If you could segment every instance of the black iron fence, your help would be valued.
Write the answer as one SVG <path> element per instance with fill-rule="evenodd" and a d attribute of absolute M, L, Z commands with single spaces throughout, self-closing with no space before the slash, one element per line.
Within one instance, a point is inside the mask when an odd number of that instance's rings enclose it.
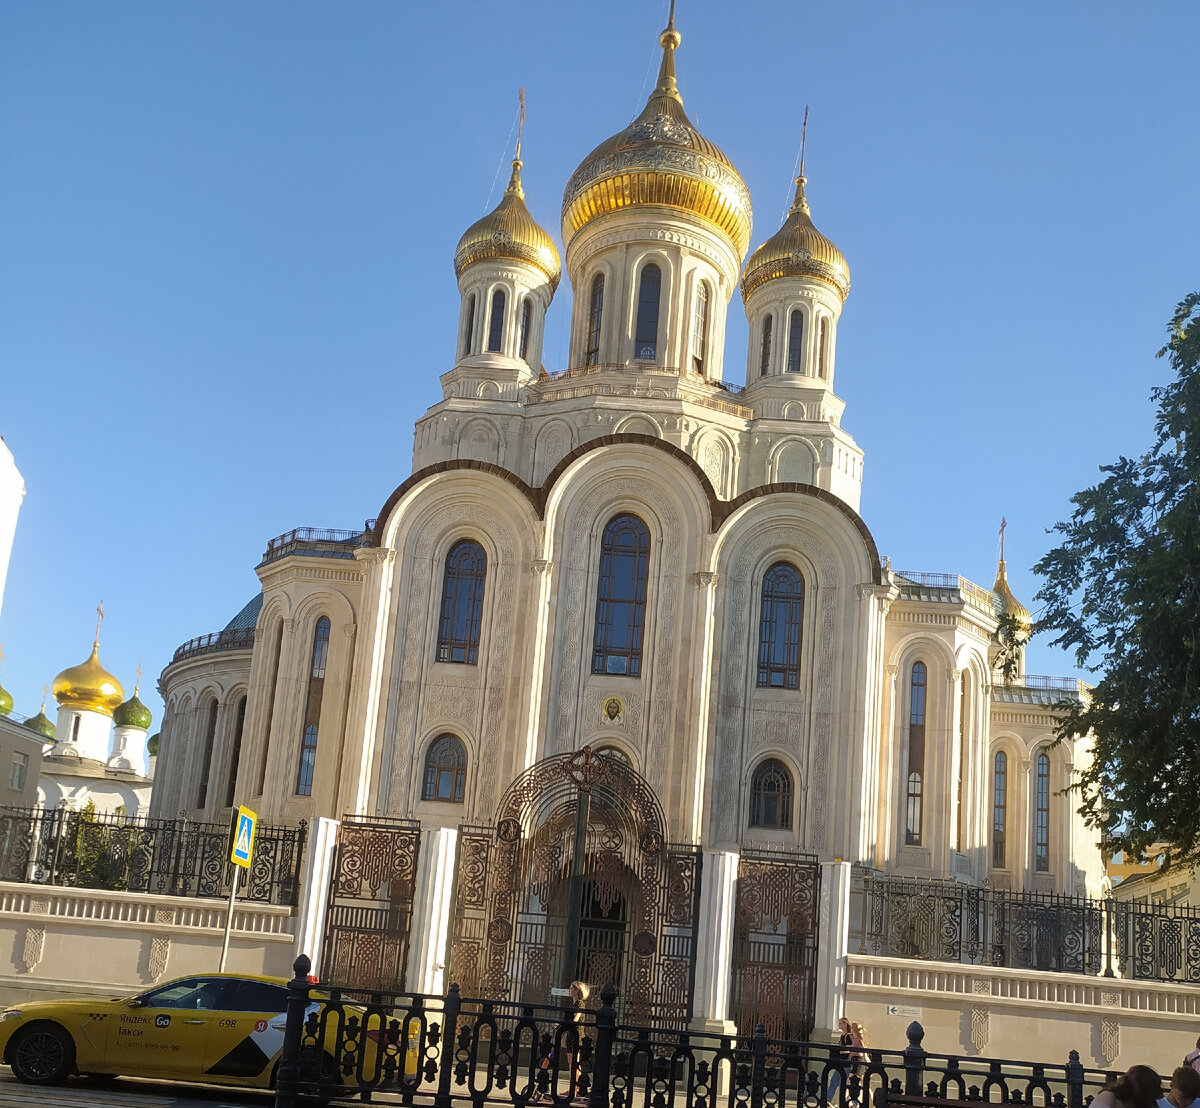
<path fill-rule="evenodd" d="M 294 963 L 276 1108 L 292 1108 L 301 1096 L 354 1096 L 380 1104 L 433 1104 L 434 1108 L 490 1102 L 563 1108 L 586 1101 L 588 1108 L 811 1108 L 821 1106 L 886 1108 L 887 1099 L 908 1097 L 1080 1108 L 1115 1074 L 1085 1068 L 1074 1050 L 1064 1065 L 929 1054 L 921 1046 L 925 1030 L 913 1022 L 905 1049 L 873 1049 L 863 1059 L 848 1059 L 837 1046 L 768 1038 L 761 1024 L 749 1035 L 718 1035 L 617 1024 L 616 987 L 602 988 L 598 1011 L 581 1011 L 463 998 L 455 985 L 445 997 L 372 993 L 323 992 L 309 983 L 309 958 L 302 956 Z"/>
<path fill-rule="evenodd" d="M 974 886 L 952 881 L 926 880 L 883 874 L 855 867 L 853 889 L 852 925 L 857 931 L 857 953 L 966 964 L 1200 984 L 1200 908 L 1129 903 Z"/>
<path fill-rule="evenodd" d="M 181 896 L 228 897 L 233 871 L 230 855 L 230 827 L 226 824 L 154 819 L 60 809 L 0 807 L 0 881 L 27 882 L 56 886 Z M 240 900 L 287 906 L 297 905 L 307 827 L 303 820 L 296 827 L 257 826 L 252 866 L 241 882 Z"/>

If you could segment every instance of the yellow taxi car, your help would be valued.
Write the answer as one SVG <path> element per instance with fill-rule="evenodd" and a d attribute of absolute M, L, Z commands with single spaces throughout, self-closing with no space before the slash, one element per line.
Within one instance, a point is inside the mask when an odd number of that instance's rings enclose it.
<path fill-rule="evenodd" d="M 287 981 L 281 978 L 219 974 L 186 976 L 123 999 L 104 1001 L 93 999 L 36 1002 L 9 1007 L 0 1012 L 0 1056 L 21 1082 L 38 1085 L 58 1084 L 73 1074 L 111 1077 L 119 1075 L 267 1088 L 273 1087 L 283 1042 L 287 1001 Z"/>

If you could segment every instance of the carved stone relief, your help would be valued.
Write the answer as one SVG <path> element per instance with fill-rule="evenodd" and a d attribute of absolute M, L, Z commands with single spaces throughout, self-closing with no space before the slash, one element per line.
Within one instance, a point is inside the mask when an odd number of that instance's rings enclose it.
<path fill-rule="evenodd" d="M 973 1006 L 971 1010 L 971 1041 L 976 1050 L 980 1052 L 984 1051 L 990 1039 L 990 1019 L 989 1010 L 982 1006 Z"/>

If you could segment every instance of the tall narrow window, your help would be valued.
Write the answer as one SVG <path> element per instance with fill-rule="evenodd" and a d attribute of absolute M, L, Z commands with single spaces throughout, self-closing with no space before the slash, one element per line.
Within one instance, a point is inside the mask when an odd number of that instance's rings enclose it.
<path fill-rule="evenodd" d="M 910 709 L 905 824 L 905 844 L 918 846 L 922 844 L 923 808 L 923 784 L 924 772 L 927 669 L 923 662 L 917 662 L 912 665 L 910 684 Z"/>
<path fill-rule="evenodd" d="M 585 353 L 585 365 L 595 365 L 599 363 L 600 345 L 603 311 L 605 279 L 603 274 L 597 274 L 592 283 L 590 302 L 587 349 Z"/>
<path fill-rule="evenodd" d="M 605 528 L 601 546 L 592 672 L 639 677 L 644 625 L 650 545 L 649 533 L 644 523 L 634 515 L 620 515 L 611 520 Z"/>
<path fill-rule="evenodd" d="M 993 778 L 992 862 L 992 868 L 1002 869 L 1006 867 L 1007 784 L 1007 756 L 1002 750 L 994 755 Z"/>
<path fill-rule="evenodd" d="M 701 281 L 698 286 L 695 300 L 692 331 L 692 356 L 694 372 L 703 377 L 705 369 L 709 299 L 708 283 Z"/>
<path fill-rule="evenodd" d="M 428 749 L 425 762 L 425 780 L 421 799 L 462 803 L 464 796 L 467 761 L 465 748 L 458 738 L 450 734 L 443 734 L 434 740 Z"/>
<path fill-rule="evenodd" d="M 472 352 L 472 347 L 476 305 L 476 297 L 473 292 L 468 299 L 463 337 L 462 356 L 469 356 Z"/>
<path fill-rule="evenodd" d="M 450 548 L 445 568 L 436 659 L 440 661 L 477 665 L 483 595 L 486 575 L 486 555 L 480 544 L 464 539 Z"/>
<path fill-rule="evenodd" d="M 1034 852 L 1035 872 L 1048 872 L 1050 868 L 1049 835 L 1049 806 L 1050 761 L 1047 753 L 1043 752 L 1038 755 L 1036 762 L 1035 806 L 1035 833 Z"/>
<path fill-rule="evenodd" d="M 760 643 L 756 686 L 792 689 L 798 688 L 800 645 L 804 595 L 803 580 L 798 570 L 788 563 L 780 562 L 772 566 L 764 576 L 760 615 Z"/>
<path fill-rule="evenodd" d="M 803 372 L 803 340 L 804 320 L 803 313 L 799 310 L 793 310 L 790 315 L 788 341 L 787 372 L 798 373 Z"/>
<path fill-rule="evenodd" d="M 505 304 L 506 300 L 505 293 L 502 289 L 496 289 L 492 296 L 487 348 L 489 352 L 500 352 L 502 348 L 502 340 Z"/>
<path fill-rule="evenodd" d="M 257 776 L 255 796 L 260 796 L 264 793 L 272 724 L 276 697 L 284 628 L 282 621 L 278 625 L 272 655 L 271 672 L 267 688 L 268 694 L 267 716 L 262 738 L 262 752 Z"/>
<path fill-rule="evenodd" d="M 311 795 L 315 765 L 319 725 L 330 633 L 330 619 L 322 617 L 317 621 L 314 633 L 300 752 L 295 791 L 297 795 Z"/>
<path fill-rule="evenodd" d="M 228 769 L 225 802 L 226 807 L 232 806 L 235 797 L 238 769 L 241 751 L 247 703 L 247 699 L 244 695 L 240 700 L 236 711 L 234 735 Z"/>
<path fill-rule="evenodd" d="M 207 799 L 212 760 L 213 748 L 215 744 L 218 714 L 218 702 L 214 699 L 209 704 L 206 717 L 205 731 L 201 749 L 201 767 L 199 777 L 196 807 L 201 809 L 205 807 Z"/>
<path fill-rule="evenodd" d="M 769 314 L 765 316 L 762 326 L 761 337 L 760 368 L 760 375 L 766 376 L 770 369 L 773 317 Z"/>
<path fill-rule="evenodd" d="M 635 336 L 635 359 L 640 360 L 655 360 L 657 356 L 657 345 L 661 283 L 661 271 L 657 265 L 649 264 L 642 269 L 640 279 Z"/>
<path fill-rule="evenodd" d="M 777 759 L 766 759 L 756 767 L 752 776 L 751 785 L 749 826 L 759 828 L 790 829 L 792 825 L 792 779 L 787 767 Z"/>
<path fill-rule="evenodd" d="M 819 326 L 818 359 L 818 372 L 821 379 L 827 379 L 828 351 L 828 317 L 822 317 Z"/>
<path fill-rule="evenodd" d="M 519 333 L 519 357 L 523 360 L 528 360 L 528 345 L 531 320 L 531 301 L 529 297 L 524 297 L 522 304 Z"/>
<path fill-rule="evenodd" d="M 956 809 L 955 849 L 960 852 L 964 852 L 966 815 L 966 762 L 968 749 L 969 691 L 966 671 L 961 676 L 959 695 L 958 783 Z"/>

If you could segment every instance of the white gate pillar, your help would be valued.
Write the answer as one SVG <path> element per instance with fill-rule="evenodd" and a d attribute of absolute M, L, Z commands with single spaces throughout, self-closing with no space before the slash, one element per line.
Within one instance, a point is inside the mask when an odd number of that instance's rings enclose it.
<path fill-rule="evenodd" d="M 701 891 L 696 937 L 696 968 L 692 1018 L 690 1027 L 694 1030 L 717 1034 L 733 1034 L 738 1030 L 729 1019 L 731 972 L 739 853 L 730 851 L 704 851 L 702 858 Z"/>
<path fill-rule="evenodd" d="M 851 884 L 851 864 L 846 861 L 821 862 L 821 883 L 819 907 L 819 936 L 812 1041 L 834 1041 L 837 1036 L 838 1021 L 845 1013 L 845 1005 L 849 935 Z"/>
<path fill-rule="evenodd" d="M 302 875 L 295 940 L 295 955 L 307 954 L 312 964 L 312 973 L 320 975 L 327 910 L 339 821 L 323 817 L 315 817 L 309 826 L 306 855 Z"/>
<path fill-rule="evenodd" d="M 453 896 L 458 833 L 456 828 L 432 828 L 422 832 L 411 919 L 406 981 L 406 989 L 411 993 L 444 994 L 446 987 L 445 975 Z"/>

